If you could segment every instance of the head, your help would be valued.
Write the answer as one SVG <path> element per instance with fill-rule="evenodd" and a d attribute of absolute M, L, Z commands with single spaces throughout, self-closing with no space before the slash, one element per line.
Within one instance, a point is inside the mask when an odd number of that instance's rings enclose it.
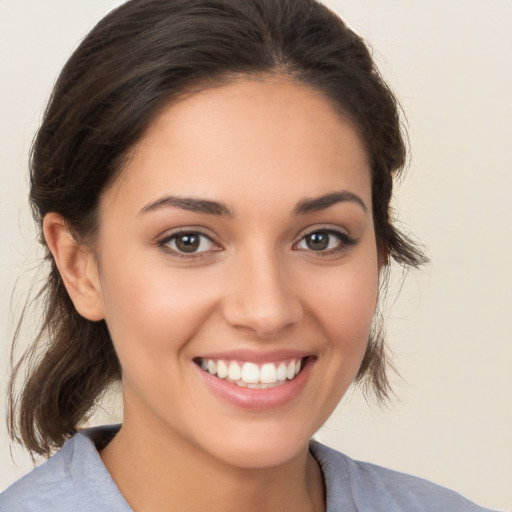
<path fill-rule="evenodd" d="M 272 84 L 275 91 L 299 102 L 301 93 L 321 110 L 325 106 L 351 132 L 365 157 L 369 192 L 366 208 L 370 209 L 378 270 L 385 269 L 392 258 L 401 264 L 416 266 L 422 259 L 415 246 L 395 228 L 389 213 L 393 181 L 404 165 L 406 153 L 396 100 L 380 75 L 364 42 L 330 11 L 314 0 L 131 0 L 111 13 L 93 29 L 66 64 L 56 85 L 32 150 L 30 203 L 42 234 L 44 219 L 59 217 L 75 244 L 95 255 L 94 263 L 100 274 L 102 269 L 102 214 L 129 183 L 143 150 L 145 141 L 181 108 L 217 95 L 227 101 L 222 91 L 239 92 L 242 99 L 253 95 L 257 103 Z M 75 432 L 109 384 L 121 378 L 122 368 L 113 345 L 113 328 L 94 305 L 78 313 L 44 236 L 40 240 L 46 248 L 50 269 L 43 296 L 46 303 L 46 318 L 33 352 L 43 343 L 45 356 L 35 365 L 22 393 L 19 408 L 19 437 L 31 451 L 46 454 Z M 354 380 L 373 389 L 380 400 L 388 395 L 383 334 L 374 328 L 365 341 Z M 15 432 L 14 412 L 10 424 Z"/>

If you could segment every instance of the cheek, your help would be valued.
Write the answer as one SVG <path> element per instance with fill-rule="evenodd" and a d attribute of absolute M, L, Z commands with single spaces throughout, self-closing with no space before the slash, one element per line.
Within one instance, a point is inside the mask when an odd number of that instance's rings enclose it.
<path fill-rule="evenodd" d="M 125 258 L 122 266 L 105 264 L 104 273 L 109 278 L 102 283 L 104 294 L 104 305 L 106 321 L 117 352 L 125 372 L 134 361 L 140 367 L 145 362 L 164 362 L 162 356 L 170 351 L 179 354 L 210 312 L 216 299 L 205 285 L 204 278 L 197 273 L 189 272 L 162 271 L 161 267 L 142 266 Z"/>
<path fill-rule="evenodd" d="M 356 358 L 364 354 L 378 298 L 379 279 L 377 264 L 370 261 L 357 265 L 348 265 L 339 269 L 334 275 L 327 276 L 321 281 L 317 281 L 318 291 L 310 302 L 314 308 L 314 316 L 321 325 L 332 352 L 339 351 L 347 362 L 351 353 Z M 320 294 L 320 289 L 324 290 Z"/>
<path fill-rule="evenodd" d="M 318 333 L 322 342 L 317 370 L 320 375 L 317 382 L 317 392 L 312 398 L 310 409 L 318 411 L 319 425 L 325 422 L 342 398 L 358 373 L 368 343 L 369 335 L 378 297 L 379 279 L 377 262 L 371 257 L 359 261 L 351 260 L 337 268 L 317 275 L 315 281 L 315 286 L 310 288 L 308 299 L 309 318 L 313 320 L 311 331 L 314 335 Z"/>

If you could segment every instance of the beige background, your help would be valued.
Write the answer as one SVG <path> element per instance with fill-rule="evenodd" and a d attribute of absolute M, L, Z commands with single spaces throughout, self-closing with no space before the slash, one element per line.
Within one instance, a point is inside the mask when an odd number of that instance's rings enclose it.
<path fill-rule="evenodd" d="M 396 91 L 407 113 L 413 157 L 408 178 L 399 190 L 397 202 L 402 221 L 427 245 L 433 263 L 421 272 L 410 274 L 398 298 L 388 301 L 388 335 L 402 378 L 396 380 L 397 399 L 385 410 L 367 404 L 358 393 L 352 393 L 318 435 L 321 440 L 358 458 L 426 477 L 454 489 L 489 507 L 512 511 L 512 339 L 509 320 L 512 303 L 512 157 L 512 2 L 508 0 L 331 0 L 326 2 L 371 43 L 382 71 Z M 20 304 L 36 263 L 34 233 L 26 202 L 27 152 L 54 79 L 72 49 L 100 17 L 121 1 L 111 0 L 0 0 L 0 227 L 2 238 L 0 257 L 0 389 L 5 390 L 8 349 Z M 3 420 L 0 424 L 0 490 L 29 469 L 28 458 L 16 449 L 13 462 Z M 10 300 L 16 281 L 18 293 Z M 398 280 L 391 286 L 396 292 Z"/>

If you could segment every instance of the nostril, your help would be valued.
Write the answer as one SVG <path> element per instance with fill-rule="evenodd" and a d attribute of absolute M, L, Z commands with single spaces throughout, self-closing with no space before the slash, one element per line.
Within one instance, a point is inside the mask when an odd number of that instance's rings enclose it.
<path fill-rule="evenodd" d="M 265 262 L 259 261 L 251 265 L 244 265 L 244 275 L 236 280 L 230 280 L 226 285 L 226 291 L 223 301 L 223 316 L 228 324 L 239 329 L 247 329 L 262 339 L 272 339 L 286 329 L 300 321 L 303 314 L 301 302 L 289 286 L 289 280 L 278 267 L 277 263 L 272 264 L 264 257 Z"/>
<path fill-rule="evenodd" d="M 291 328 L 295 325 L 297 320 L 287 313 L 279 314 L 275 311 L 270 314 L 258 314 L 254 311 L 246 313 L 240 312 L 233 312 L 226 316 L 226 320 L 232 327 L 250 332 L 253 335 L 262 340 L 271 340 L 281 335 L 283 331 Z"/>

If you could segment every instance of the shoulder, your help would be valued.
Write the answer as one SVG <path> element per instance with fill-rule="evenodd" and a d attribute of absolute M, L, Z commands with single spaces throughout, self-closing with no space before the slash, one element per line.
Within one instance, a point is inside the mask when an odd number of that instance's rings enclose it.
<path fill-rule="evenodd" d="M 459 494 L 443 487 L 423 479 L 388 469 L 372 464 L 355 460 L 337 451 L 316 442 L 312 442 L 310 448 L 312 453 L 319 463 L 323 471 L 327 490 L 327 512 L 334 512 L 341 509 L 354 511 L 371 510 L 375 512 L 438 512 L 442 511 L 459 512 L 491 512 L 471 502 Z"/>
<path fill-rule="evenodd" d="M 80 512 L 107 510 L 126 512 L 131 511 L 122 497 L 101 460 L 95 446 L 95 438 L 104 435 L 114 435 L 116 427 L 103 427 L 85 431 L 68 440 L 56 454 L 5 490 L 0 496 L 0 512 L 40 512 L 44 511 L 61 512 L 67 511 Z"/>

